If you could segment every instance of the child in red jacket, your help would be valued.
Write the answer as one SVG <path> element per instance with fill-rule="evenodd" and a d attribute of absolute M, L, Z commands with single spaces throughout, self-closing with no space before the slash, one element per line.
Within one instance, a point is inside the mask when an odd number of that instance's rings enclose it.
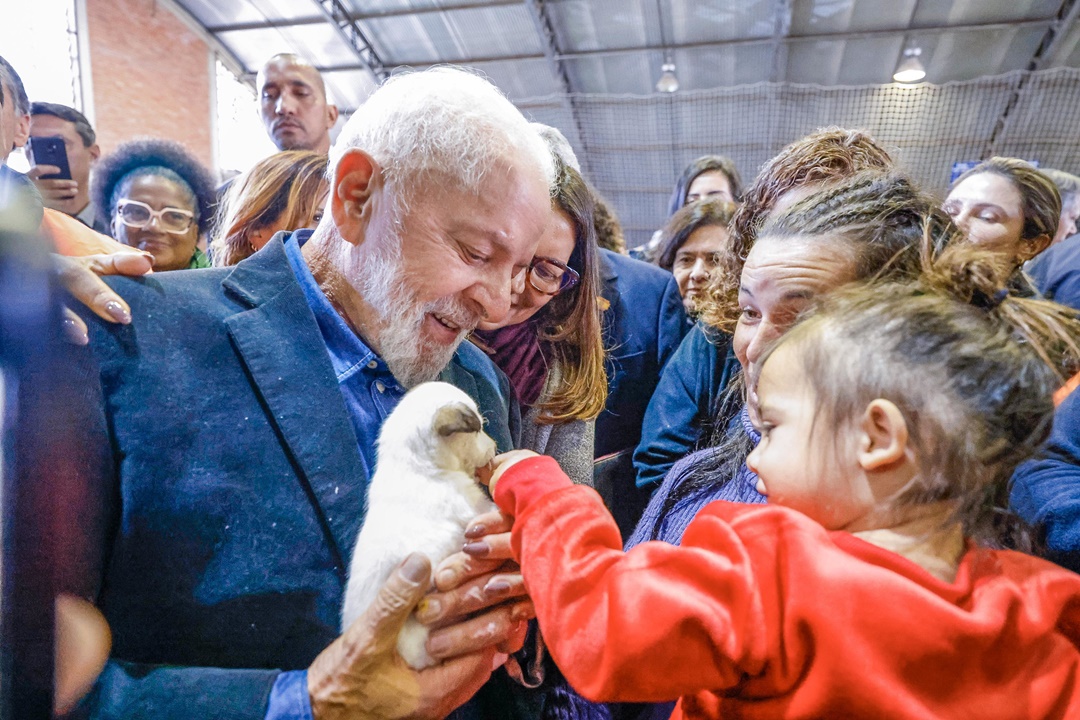
<path fill-rule="evenodd" d="M 679 701 L 673 718 L 1080 718 L 1080 576 L 1019 552 L 991 549 L 1004 537 L 1018 543 L 1023 532 L 997 507 L 1014 467 L 1040 444 L 1049 430 L 1059 351 L 1076 350 L 1077 323 L 1062 307 L 1007 296 L 992 259 L 959 247 L 951 251 L 916 284 L 878 284 L 836 294 L 782 338 L 763 362 L 757 383 L 763 439 L 747 461 L 770 505 L 711 504 L 696 516 L 679 547 L 652 541 L 622 553 L 618 529 L 593 490 L 571 484 L 551 459 L 517 451 L 500 457 L 490 483 L 496 503 L 515 518 L 513 542 L 548 647 L 561 670 L 580 693 L 594 701 Z"/>

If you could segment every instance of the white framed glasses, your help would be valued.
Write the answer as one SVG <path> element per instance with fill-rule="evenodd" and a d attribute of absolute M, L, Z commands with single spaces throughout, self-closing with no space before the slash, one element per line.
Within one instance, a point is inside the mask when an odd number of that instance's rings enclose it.
<path fill-rule="evenodd" d="M 174 234 L 181 234 L 187 232 L 194 220 L 194 213 L 184 209 L 168 207 L 159 210 L 155 210 L 145 203 L 135 200 L 124 198 L 117 203 L 117 217 L 124 225 L 137 229 L 142 229 L 148 226 L 156 219 L 161 230 Z"/>

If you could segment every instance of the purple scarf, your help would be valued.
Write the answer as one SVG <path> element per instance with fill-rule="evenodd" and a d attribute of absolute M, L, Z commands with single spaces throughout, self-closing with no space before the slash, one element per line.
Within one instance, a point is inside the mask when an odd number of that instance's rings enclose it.
<path fill-rule="evenodd" d="M 538 400 L 545 384 L 548 370 L 547 360 L 539 342 L 537 325 L 530 320 L 514 325 L 489 331 L 475 330 L 473 335 L 495 363 L 508 377 L 514 397 L 524 406 L 531 406 Z"/>

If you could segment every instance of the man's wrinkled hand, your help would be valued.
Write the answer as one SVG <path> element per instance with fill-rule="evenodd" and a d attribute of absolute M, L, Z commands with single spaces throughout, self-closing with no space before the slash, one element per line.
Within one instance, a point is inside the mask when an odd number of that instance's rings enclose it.
<path fill-rule="evenodd" d="M 396 652 L 397 637 L 405 621 L 430 585 L 430 564 L 424 556 L 414 553 L 390 577 L 371 606 L 336 640 L 319 655 L 308 669 L 308 687 L 314 719 L 319 720 L 382 720 L 443 718 L 475 694 L 491 674 L 496 651 L 494 647 L 458 655 L 433 667 L 418 671 L 411 669 Z"/>
<path fill-rule="evenodd" d="M 151 255 L 138 251 L 79 257 L 53 256 L 54 269 L 60 282 L 72 296 L 104 320 L 124 324 L 131 323 L 130 308 L 125 301 L 99 278 L 103 275 L 141 276 L 151 271 L 153 260 Z M 64 329 L 69 341 L 84 346 L 88 341 L 87 328 L 84 322 L 69 309 L 64 308 Z"/>

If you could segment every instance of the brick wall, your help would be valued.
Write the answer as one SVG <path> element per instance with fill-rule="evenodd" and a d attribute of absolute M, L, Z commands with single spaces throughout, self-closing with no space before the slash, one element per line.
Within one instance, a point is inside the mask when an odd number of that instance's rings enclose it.
<path fill-rule="evenodd" d="M 87 28 L 94 100 L 95 126 L 103 153 L 108 153 L 120 143 L 138 136 L 160 137 L 180 141 L 209 168 L 213 168 L 211 133 L 211 56 L 207 45 L 165 5 L 154 0 L 86 0 Z"/>

